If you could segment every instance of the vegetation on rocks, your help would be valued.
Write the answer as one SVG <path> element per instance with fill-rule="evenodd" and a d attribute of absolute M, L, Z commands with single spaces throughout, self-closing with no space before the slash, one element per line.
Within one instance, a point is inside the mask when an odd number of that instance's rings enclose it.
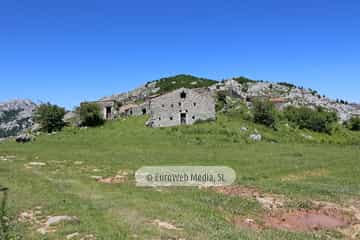
<path fill-rule="evenodd" d="M 236 81 L 240 84 L 253 83 L 257 81 L 255 80 L 253 80 L 246 77 L 241 76 L 239 77 L 235 77 L 232 79 Z"/>
<path fill-rule="evenodd" d="M 355 131 L 360 131 L 360 117 L 352 117 L 346 124 L 346 125 L 350 130 Z"/>
<path fill-rule="evenodd" d="M 296 85 L 292 84 L 293 83 L 283 82 L 278 82 L 277 84 L 288 87 L 289 88 L 296 88 Z"/>
<path fill-rule="evenodd" d="M 187 88 L 195 88 L 208 87 L 216 83 L 216 82 L 217 81 L 204 78 L 201 78 L 190 75 L 180 74 L 182 75 L 177 75 L 172 77 L 162 78 L 156 81 L 156 87 L 159 88 L 158 94 L 159 93 L 160 94 L 172 91 L 182 87 Z"/>
<path fill-rule="evenodd" d="M 327 111 L 321 108 L 312 109 L 307 107 L 299 107 L 289 106 L 284 110 L 283 115 L 288 121 L 301 129 L 307 129 L 312 130 L 317 132 L 321 132 L 331 134 L 334 127 L 338 120 L 336 113 Z"/>

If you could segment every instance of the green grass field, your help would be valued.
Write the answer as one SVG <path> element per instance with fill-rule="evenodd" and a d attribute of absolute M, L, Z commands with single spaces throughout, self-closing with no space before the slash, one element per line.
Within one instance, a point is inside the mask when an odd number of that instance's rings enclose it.
<path fill-rule="evenodd" d="M 151 129 L 144 126 L 145 118 L 134 118 L 109 122 L 103 127 L 84 129 L 68 128 L 55 135 L 39 135 L 34 143 L 20 144 L 13 142 L 0 142 L 0 156 L 16 156 L 5 161 L 0 159 L 0 184 L 9 187 L 9 198 L 7 204 L 8 215 L 16 220 L 21 213 L 41 206 L 41 217 L 60 215 L 77 216 L 80 220 L 80 224 L 65 224 L 56 228 L 56 232 L 42 235 L 37 232 L 40 224 L 13 222 L 11 233 L 21 235 L 25 240 L 51 239 L 66 239 L 67 235 L 78 232 L 80 237 L 91 233 L 98 239 L 110 240 L 115 239 L 327 239 L 343 237 L 333 231 L 322 231 L 302 233 L 277 230 L 271 228 L 258 230 L 237 227 L 229 220 L 237 216 L 259 219 L 266 210 L 255 200 L 251 198 L 226 196 L 215 192 L 196 188 L 144 188 L 136 187 L 132 176 L 123 184 L 106 184 L 95 181 L 92 176 L 113 177 L 119 170 L 133 172 L 142 166 L 165 165 L 219 165 L 232 167 L 237 173 L 236 185 L 255 187 L 264 192 L 285 195 L 289 202 L 289 209 L 309 200 L 322 200 L 341 204 L 351 200 L 360 200 L 360 134 L 339 129 L 333 136 L 283 127 L 277 132 L 239 119 L 220 115 L 217 122 L 198 124 L 194 126 L 159 129 Z M 261 143 L 250 142 L 248 135 L 256 129 L 265 137 Z M 180 229 L 174 230 L 164 229 L 152 223 L 157 220 L 173 224 Z M 43 162 L 45 166 L 28 166 L 29 162 Z M 246 126 L 250 130 L 246 132 L 240 131 L 241 126 Z"/>

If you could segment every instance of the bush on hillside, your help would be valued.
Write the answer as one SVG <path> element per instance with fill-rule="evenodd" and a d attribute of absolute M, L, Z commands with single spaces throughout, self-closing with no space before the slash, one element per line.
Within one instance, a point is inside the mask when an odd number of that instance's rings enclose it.
<path fill-rule="evenodd" d="M 336 113 L 327 111 L 321 108 L 313 109 L 306 107 L 298 107 L 290 106 L 285 108 L 283 114 L 286 120 L 293 124 L 301 129 L 307 129 L 312 130 L 317 132 L 321 132 L 330 134 L 332 131 L 335 124 L 338 120 Z"/>
<path fill-rule="evenodd" d="M 80 107 L 80 115 L 81 125 L 90 127 L 102 125 L 104 122 L 104 120 L 102 116 L 101 115 L 101 110 L 99 106 L 95 103 L 82 103 Z"/>
<path fill-rule="evenodd" d="M 289 88 L 296 88 L 296 85 L 292 84 L 293 83 L 283 82 L 278 82 L 279 85 L 285 86 Z"/>
<path fill-rule="evenodd" d="M 353 131 L 360 131 L 360 117 L 351 117 L 349 121 L 346 124 L 349 129 Z"/>
<path fill-rule="evenodd" d="M 255 102 L 254 100 L 253 113 L 253 119 L 255 123 L 266 125 L 266 126 L 275 128 L 277 122 L 278 116 L 276 109 L 274 105 L 274 104 L 267 100 L 256 100 Z"/>
<path fill-rule="evenodd" d="M 240 77 L 236 77 L 232 79 L 236 81 L 240 84 L 251 83 L 256 82 L 257 81 L 241 76 Z"/>
<path fill-rule="evenodd" d="M 63 118 L 65 114 L 65 109 L 56 105 L 53 105 L 49 103 L 44 103 L 39 106 L 36 110 L 35 115 L 35 121 L 40 124 L 41 128 L 42 131 L 50 133 L 56 131 L 60 131 L 65 125 Z"/>
<path fill-rule="evenodd" d="M 215 107 L 217 112 L 222 111 L 220 110 L 224 110 L 223 109 L 226 104 L 226 92 L 224 91 L 219 91 L 217 94 L 216 103 Z"/>
<path fill-rule="evenodd" d="M 197 88 L 208 87 L 218 82 L 210 79 L 202 78 L 201 78 L 190 75 L 180 74 L 181 75 L 171 76 L 173 77 L 162 78 L 157 81 L 156 82 L 156 87 L 160 89 L 157 93 L 161 94 L 165 93 L 181 88 L 181 87 L 193 89 L 191 88 Z"/>

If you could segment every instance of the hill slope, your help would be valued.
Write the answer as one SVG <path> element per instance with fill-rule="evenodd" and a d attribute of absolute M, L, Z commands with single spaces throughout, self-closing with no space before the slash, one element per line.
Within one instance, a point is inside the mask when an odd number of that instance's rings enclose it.
<path fill-rule="evenodd" d="M 341 121 L 346 121 L 354 114 L 360 115 L 360 104 L 350 104 L 344 100 L 334 100 L 322 95 L 316 91 L 309 88 L 298 87 L 292 84 L 284 82 L 279 83 L 253 80 L 245 77 L 237 77 L 221 81 L 218 81 L 182 74 L 149 82 L 143 86 L 140 87 L 126 93 L 118 94 L 102 98 L 101 100 L 114 100 L 122 102 L 143 100 L 147 97 L 166 93 L 182 87 L 189 88 L 209 87 L 214 93 L 221 92 L 229 96 L 246 100 L 256 97 L 275 98 L 280 98 L 286 100 L 289 105 L 316 107 L 320 106 L 337 113 Z"/>
<path fill-rule="evenodd" d="M 166 93 L 182 87 L 191 88 L 209 87 L 218 81 L 192 76 L 192 75 L 181 74 L 175 76 L 163 78 L 156 80 L 148 82 L 144 85 L 125 93 L 116 94 L 109 96 L 101 98 L 100 100 L 110 100 L 125 101 L 132 100 L 136 101 L 150 96 L 155 95 Z"/>

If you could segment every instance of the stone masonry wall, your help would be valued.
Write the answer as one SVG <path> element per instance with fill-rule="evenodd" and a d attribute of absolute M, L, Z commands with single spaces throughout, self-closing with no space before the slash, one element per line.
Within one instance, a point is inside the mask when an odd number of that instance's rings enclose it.
<path fill-rule="evenodd" d="M 150 105 L 150 113 L 151 119 L 149 120 L 150 126 L 155 127 L 167 127 L 172 126 L 181 125 L 181 113 L 185 116 L 186 121 L 185 125 L 190 125 L 194 123 L 199 120 L 204 120 L 215 119 L 215 101 L 210 92 L 207 90 L 200 92 L 196 90 L 182 88 L 161 96 L 151 100 Z M 185 98 L 182 98 L 182 94 L 184 94 Z"/>

